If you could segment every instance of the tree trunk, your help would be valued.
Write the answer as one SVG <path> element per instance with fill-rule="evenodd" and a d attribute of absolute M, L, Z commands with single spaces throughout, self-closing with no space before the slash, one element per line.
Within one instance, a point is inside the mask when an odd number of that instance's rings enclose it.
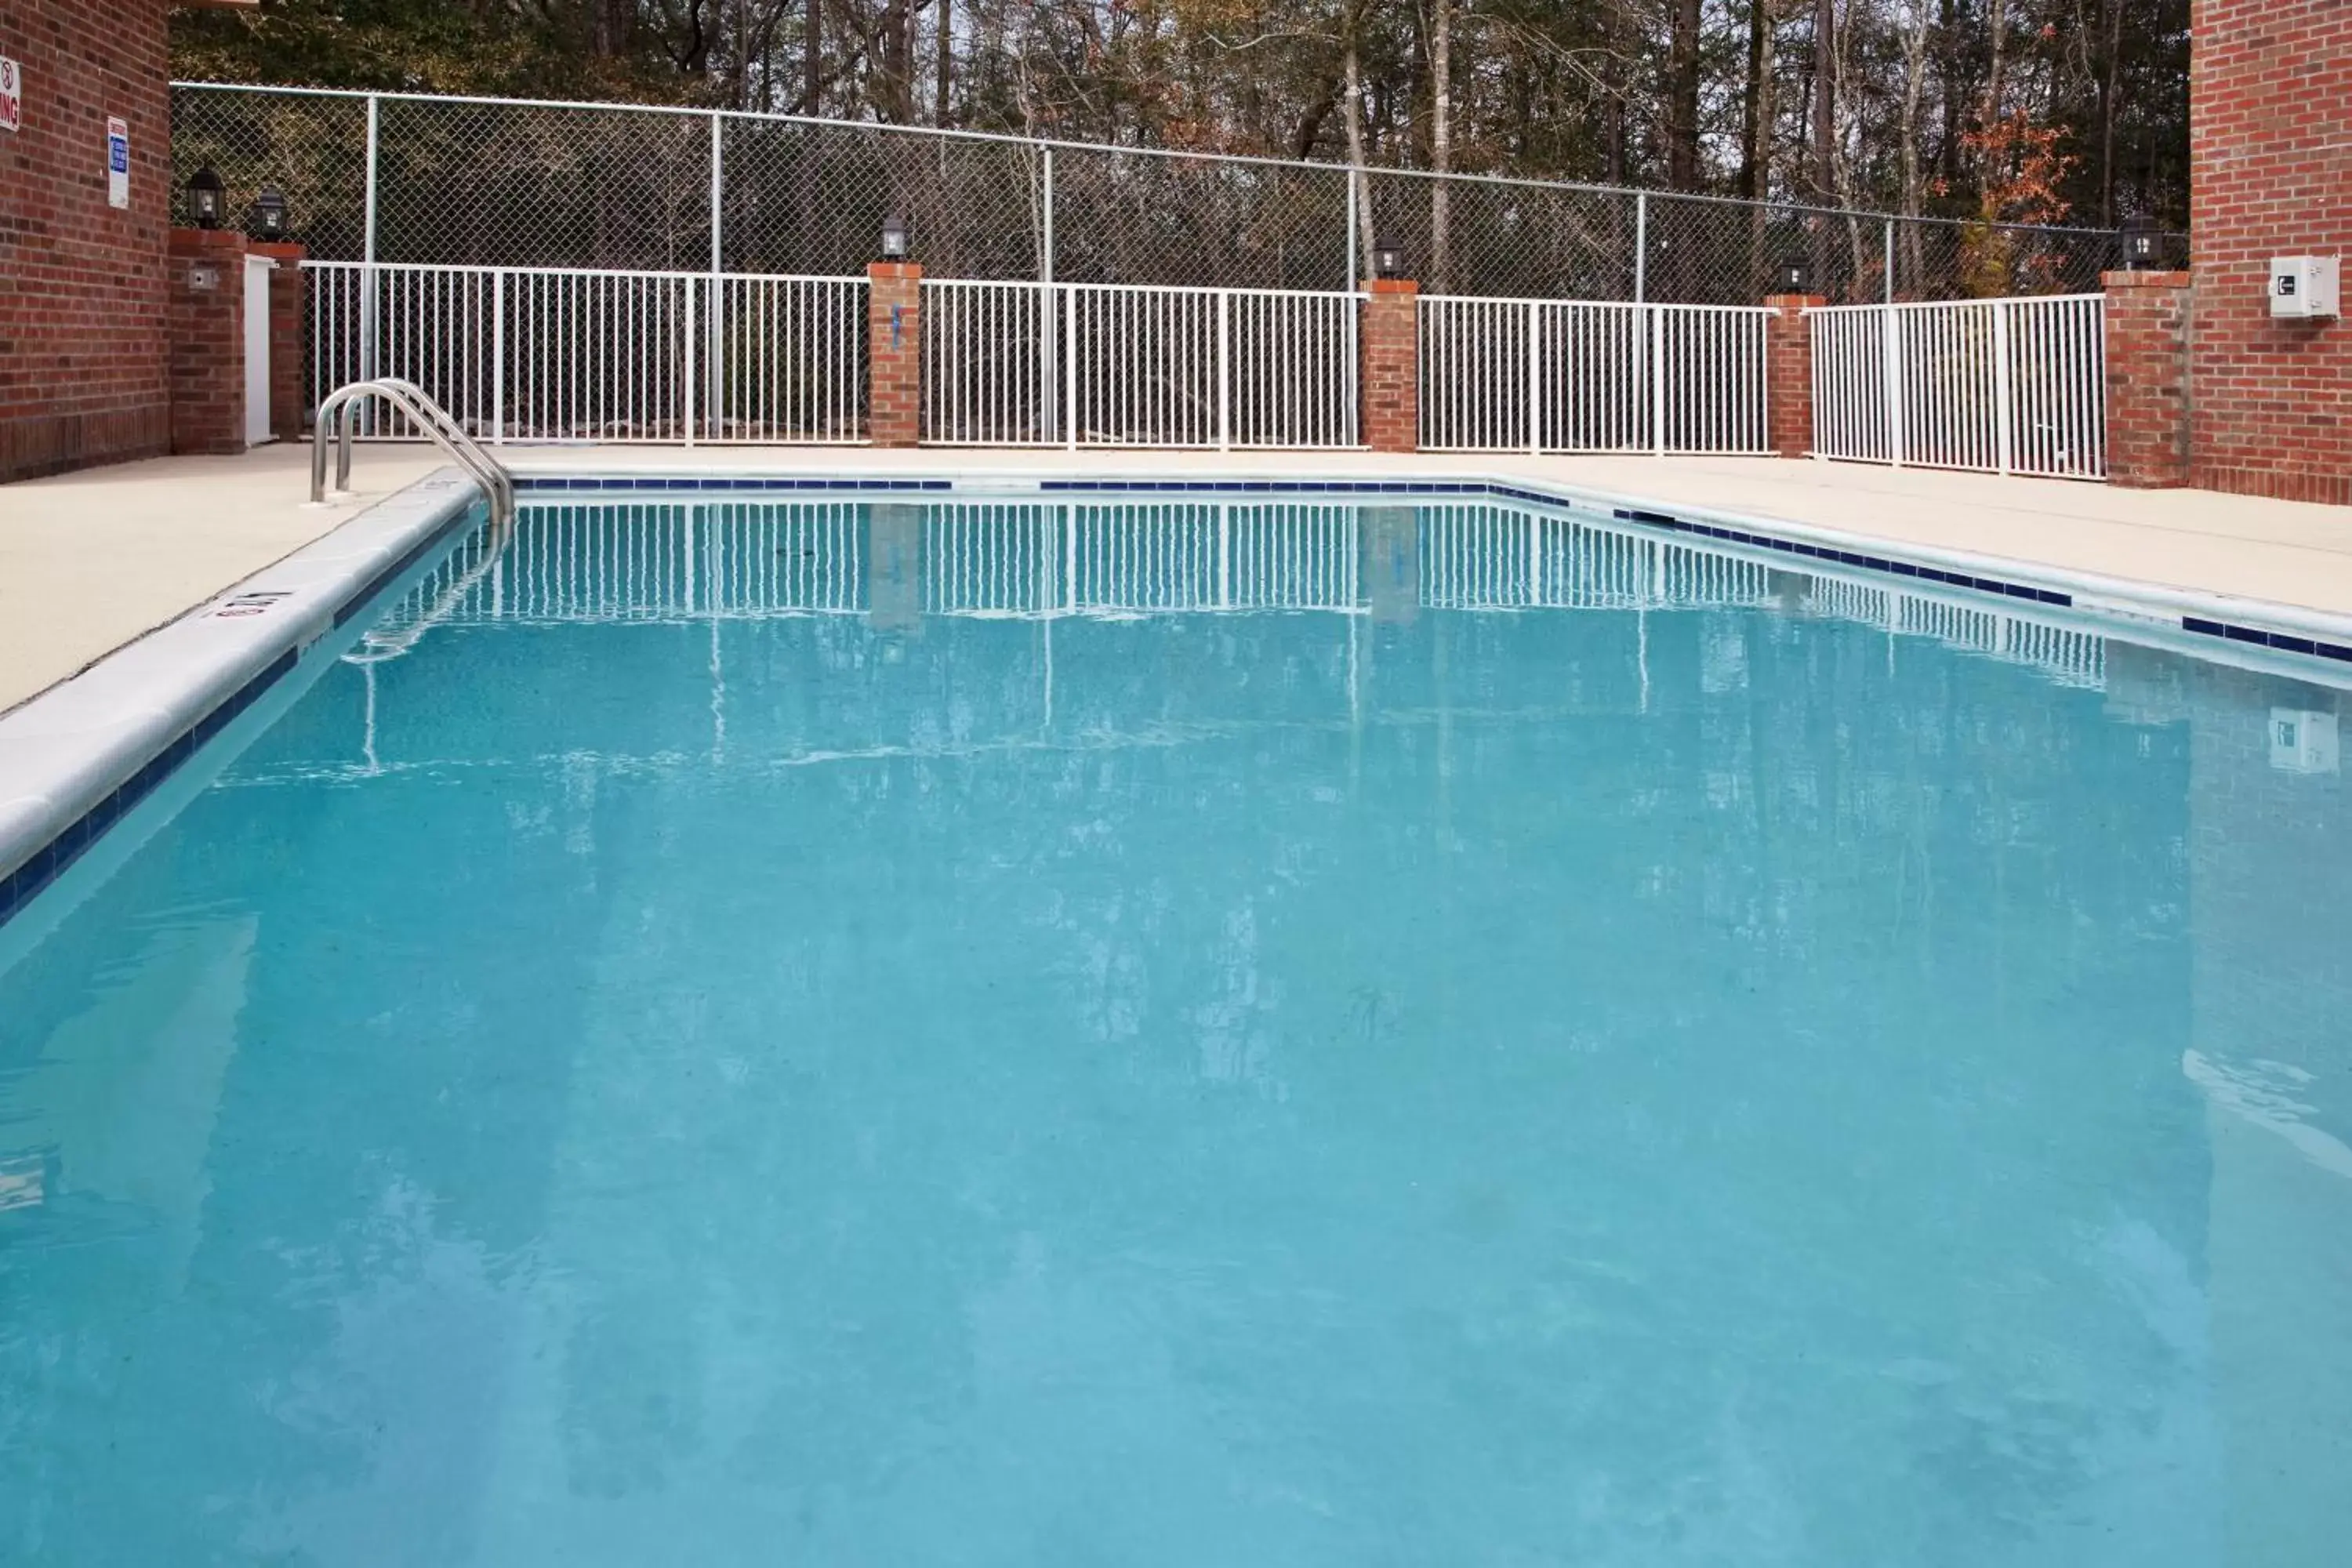
<path fill-rule="evenodd" d="M 1823 206 L 1835 205 L 1835 166 L 1838 58 L 1836 46 L 1836 0 L 1814 0 L 1810 186 L 1813 201 Z M 1817 217 L 1810 219 L 1813 289 L 1830 294 L 1831 261 L 1835 252 L 1832 220 Z"/>
<path fill-rule="evenodd" d="M 823 24 L 822 10 L 824 0 L 806 0 L 806 22 L 804 46 L 804 86 L 800 112 L 813 115 L 821 113 L 823 80 L 822 55 Z"/>
<path fill-rule="evenodd" d="M 1816 201 L 1827 205 L 1834 200 L 1835 179 L 1833 160 L 1836 134 L 1838 58 L 1836 45 L 1837 19 L 1835 0 L 1815 0 L 1811 131 L 1811 191 Z"/>
<path fill-rule="evenodd" d="M 1667 106 L 1668 184 L 1675 190 L 1694 191 L 1699 188 L 1699 62 L 1700 0 L 1673 0 L 1669 60 L 1669 101 Z"/>
<path fill-rule="evenodd" d="M 1906 70 L 1899 132 L 1903 214 L 1914 221 L 1904 225 L 1901 254 L 1910 264 L 1910 272 L 1916 282 L 1923 274 L 1919 219 L 1923 210 L 1924 184 L 1919 152 L 1918 121 L 1925 84 L 1929 19 L 1926 0 L 1906 0 L 1903 41 Z"/>
<path fill-rule="evenodd" d="M 1770 196 L 1773 134 L 1777 114 L 1775 86 L 1776 59 L 1775 37 L 1778 0 L 1751 0 L 1748 69 L 1740 181 L 1741 194 L 1751 201 L 1762 202 Z M 1769 288 L 1780 258 L 1770 253 L 1766 207 L 1751 208 L 1750 293 L 1754 297 Z"/>
<path fill-rule="evenodd" d="M 943 128 L 950 122 L 950 93 L 953 70 L 953 0 L 937 0 L 936 100 L 935 123 Z"/>
<path fill-rule="evenodd" d="M 2117 220 L 2115 170 L 2116 100 L 2119 89 L 2122 21 L 2125 7 L 2122 0 L 2103 0 L 2105 56 L 2101 75 L 2099 94 L 2101 226 L 2113 226 Z"/>
<path fill-rule="evenodd" d="M 1343 84 L 1343 109 L 1351 178 L 1357 184 L 1360 253 L 1360 268 L 1369 273 L 1372 264 L 1376 231 L 1370 184 L 1365 174 L 1366 163 L 1362 105 L 1362 83 L 1359 41 L 1360 7 L 1350 6 L 1345 19 Z"/>
<path fill-rule="evenodd" d="M 1627 182 L 1629 144 L 1628 21 L 1620 0 L 1611 0 L 1604 25 L 1605 51 L 1603 56 L 1601 85 L 1604 96 L 1604 165 L 1606 184 L 1621 185 Z"/>
<path fill-rule="evenodd" d="M 1743 99 L 1741 159 L 1737 184 L 1738 194 L 1748 200 L 1762 200 L 1769 195 L 1770 142 L 1773 124 L 1774 0 L 1749 0 L 1746 83 Z"/>
<path fill-rule="evenodd" d="M 1451 90 L 1451 0 L 1432 0 L 1431 56 L 1432 89 L 1431 165 L 1433 172 L 1443 177 L 1451 173 L 1452 99 Z M 1444 291 L 1449 258 L 1451 182 L 1441 176 L 1432 182 L 1431 208 L 1431 253 L 1427 288 L 1435 292 Z"/>
<path fill-rule="evenodd" d="M 877 41 L 880 65 L 877 108 L 879 118 L 887 122 L 903 123 L 912 121 L 912 9 L 909 0 L 888 0 L 879 18 Z"/>

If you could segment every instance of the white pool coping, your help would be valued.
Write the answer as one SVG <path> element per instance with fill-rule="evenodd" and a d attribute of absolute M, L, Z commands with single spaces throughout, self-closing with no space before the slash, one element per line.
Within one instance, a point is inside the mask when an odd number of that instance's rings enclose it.
<path fill-rule="evenodd" d="M 479 493 L 457 469 L 438 470 L 282 559 L 0 717 L 0 883 L 22 869 L 289 652 L 299 655 L 332 627 L 337 614 L 362 589 L 474 507 Z"/>
<path fill-rule="evenodd" d="M 911 465 L 849 472 L 815 452 L 798 464 L 734 463 L 714 451 L 692 469 L 599 450 L 536 451 L 517 465 L 525 505 L 551 500 L 692 495 L 688 482 L 733 481 L 738 498 L 850 491 L 862 499 L 1038 498 L 1116 493 L 1139 501 L 1214 494 L 1262 500 L 1318 485 L 1349 487 L 1305 494 L 1364 504 L 1472 500 L 1460 487 L 1491 487 L 1501 500 L 1534 500 L 1615 526 L 1651 528 L 1662 518 L 2065 594 L 2073 603 L 2060 606 L 1680 530 L 1668 535 L 1702 549 L 1748 555 L 1782 571 L 1832 574 L 1906 592 L 1963 596 L 2120 638 L 2289 679 L 2352 690 L 2352 664 L 2188 630 L 2187 618 L 2352 646 L 2352 616 L 2155 584 L 2031 561 L 1883 538 L 1743 510 L 1658 501 L 1636 493 L 1458 466 L 1370 472 L 1232 458 L 1213 474 L 1176 481 L 1134 469 L 1092 472 L 1070 467 Z M 288 655 L 299 658 L 360 594 L 475 507 L 479 492 L 457 469 L 446 467 L 0 717 L 0 921 L 19 902 L 8 882 L 44 855 L 70 860 L 115 819 L 89 826 L 89 816 Z"/>

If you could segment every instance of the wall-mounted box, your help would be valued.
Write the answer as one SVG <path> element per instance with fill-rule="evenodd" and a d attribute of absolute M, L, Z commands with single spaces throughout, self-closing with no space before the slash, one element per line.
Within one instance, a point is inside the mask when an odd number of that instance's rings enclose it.
<path fill-rule="evenodd" d="M 2340 260 L 2336 257 L 2294 256 L 2270 258 L 2269 306 L 2272 317 L 2292 319 L 2330 319 L 2339 316 Z"/>
<path fill-rule="evenodd" d="M 2337 715 L 2333 712 L 2300 710 L 2273 708 L 2270 714 L 2270 765 L 2277 770 L 2304 773 L 2336 773 L 2340 761 Z"/>

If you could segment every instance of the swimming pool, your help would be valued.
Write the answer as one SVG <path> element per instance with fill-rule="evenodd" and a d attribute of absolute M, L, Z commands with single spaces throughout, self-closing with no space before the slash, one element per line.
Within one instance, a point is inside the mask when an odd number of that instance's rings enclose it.
<path fill-rule="evenodd" d="M 2198 658 L 2040 603 L 1791 562 L 1656 531 L 1477 501 L 592 498 L 530 505 L 514 535 L 426 563 L 196 769 L 175 812 L 31 905 L 0 993 L 0 1557 L 41 1563 L 2284 1564 L 2327 1562 L 2352 1528 L 2346 1411 L 2352 1408 L 2352 817 L 2336 753 L 2336 687 Z"/>

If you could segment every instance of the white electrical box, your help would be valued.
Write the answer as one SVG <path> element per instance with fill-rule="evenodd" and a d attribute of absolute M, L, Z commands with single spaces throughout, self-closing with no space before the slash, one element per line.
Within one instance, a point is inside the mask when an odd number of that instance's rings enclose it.
<path fill-rule="evenodd" d="M 2332 256 L 2273 257 L 2270 261 L 2269 305 L 2273 318 L 2311 319 L 2336 318 L 2339 314 L 2340 259 Z"/>
<path fill-rule="evenodd" d="M 2338 718 L 2334 712 L 2298 710 L 2275 708 L 2270 710 L 2270 766 L 2282 771 L 2304 773 L 2334 773 L 2339 770 Z"/>

